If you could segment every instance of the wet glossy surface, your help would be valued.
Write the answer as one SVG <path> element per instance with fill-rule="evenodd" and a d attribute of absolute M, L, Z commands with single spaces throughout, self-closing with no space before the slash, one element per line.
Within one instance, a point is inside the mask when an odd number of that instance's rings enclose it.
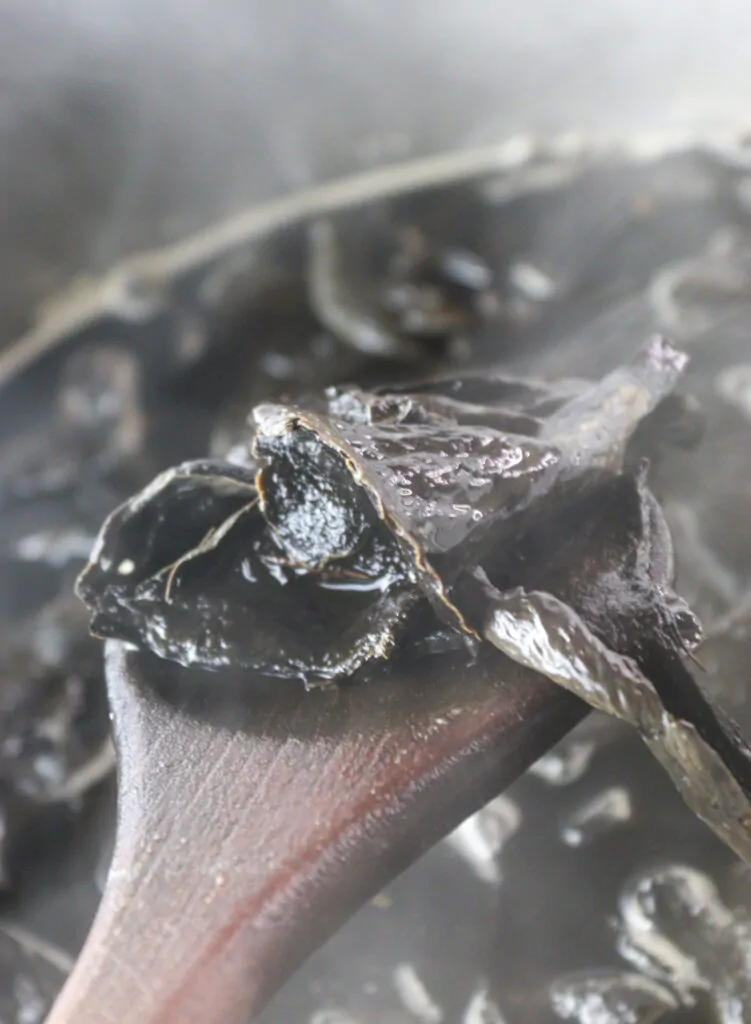
<path fill-rule="evenodd" d="M 497 560 L 514 547 L 531 521 L 554 520 L 599 485 L 602 474 L 616 474 L 624 462 L 628 442 L 638 427 L 650 438 L 644 418 L 666 397 L 684 366 L 686 357 L 656 338 L 626 366 L 592 386 L 579 385 L 572 398 L 528 383 L 498 379 L 495 391 L 485 382 L 485 405 L 444 401 L 440 412 L 416 390 L 410 397 L 334 389 L 316 404 L 329 404 L 328 415 L 295 407 L 262 405 L 249 416 L 256 428 L 250 451 L 205 468 L 184 466 L 163 475 L 109 517 L 92 560 L 79 581 L 78 592 L 92 610 L 94 633 L 139 643 L 182 664 L 216 668 L 236 665 L 308 680 L 345 677 L 373 658 L 389 658 L 402 638 L 407 650 L 424 639 L 418 631 L 405 636 L 409 612 L 425 596 L 450 627 L 478 635 L 446 593 L 457 576 L 491 548 Z M 542 411 L 541 393 L 551 411 L 539 421 L 543 440 L 502 432 L 482 419 L 486 409 L 511 418 L 517 411 Z M 652 551 L 641 551 L 645 574 L 652 572 Z M 469 391 L 470 381 L 458 379 L 454 391 Z"/>
<path fill-rule="evenodd" d="M 745 365 L 748 328 L 742 268 L 747 232 L 743 162 L 719 170 L 704 155 L 626 171 L 615 162 L 603 174 L 566 164 L 552 187 L 515 199 L 525 169 L 466 190 L 449 204 L 424 198 L 397 205 L 404 220 L 430 221 L 449 248 L 474 248 L 491 271 L 498 301 L 467 347 L 446 346 L 450 378 L 466 373 L 462 359 L 496 363 L 503 356 L 502 374 L 548 379 L 598 379 L 631 356 L 635 342 L 658 330 L 678 331 L 675 341 L 692 352 L 685 385 L 701 401 L 708 419 L 706 438 L 698 452 L 665 452 L 651 479 L 667 513 L 677 546 L 678 589 L 702 618 L 709 639 L 697 655 L 709 671 L 702 681 L 748 726 L 744 705 L 747 664 L 743 606 L 751 562 L 743 526 L 748 474 L 748 420 L 744 414 L 742 376 L 727 371 Z M 629 874 L 658 856 L 670 862 L 687 861 L 719 881 L 729 912 L 740 921 L 738 889 L 723 854 L 706 830 L 694 824 L 637 746 L 603 741 L 579 779 L 544 800 L 539 778 L 520 791 L 521 826 L 504 847 L 498 901 L 472 902 L 476 875 L 465 885 L 458 862 L 440 851 L 410 878 L 393 913 L 373 907 L 331 954 L 324 951 L 298 983 L 269 1019 L 307 1019 L 331 1006 L 367 1023 L 409 1013 L 391 985 L 393 971 L 408 963 L 447 1020 L 490 1002 L 511 1022 L 549 1020 L 552 1012 L 545 988 L 555 975 L 605 966 L 624 971 L 605 923 Z M 8 511 L 4 528 L 14 594 L 32 577 L 44 600 L 56 596 L 58 563 L 75 572 L 104 513 L 165 466 L 207 452 L 223 457 L 230 446 L 249 440 L 242 414 L 254 404 L 348 380 L 369 381 L 358 355 L 337 339 L 325 339 L 308 311 L 299 267 L 305 265 L 305 240 L 291 244 L 267 245 L 264 252 L 291 280 L 255 314 L 214 321 L 211 303 L 222 290 L 218 263 L 199 272 L 200 305 L 181 293 L 174 316 L 152 318 L 124 331 L 119 321 L 103 325 L 120 342 L 163 339 L 178 347 L 155 364 L 144 407 L 152 438 L 162 438 L 155 463 L 125 473 L 121 490 L 90 491 L 83 506 L 56 495 Z M 33 898 L 35 873 L 21 875 L 23 899 L 40 930 L 76 945 L 96 897 L 70 884 L 68 897 L 49 897 L 62 869 L 53 850 L 42 897 Z M 560 841 L 559 820 L 611 785 L 629 789 L 634 822 L 570 852 Z M 241 374 L 236 355 L 224 362 L 212 340 L 230 340 L 239 329 L 248 366 Z M 669 289 L 650 287 L 665 266 L 689 259 L 693 267 Z M 409 370 L 383 366 L 372 381 L 403 380 L 391 393 L 410 396 Z M 197 355 L 200 371 L 172 390 L 169 366 L 188 366 Z M 708 999 L 699 992 L 698 1010 L 683 1004 L 675 1019 L 711 1019 Z M 392 950 L 396 959 L 381 980 L 358 968 L 359 958 L 386 965 Z M 457 894 L 443 918 L 431 895 L 434 885 Z M 458 919 L 466 922 L 467 960 L 452 941 Z M 539 417 L 522 410 L 523 433 L 539 435 Z M 71 813 L 69 838 L 94 844 Z M 244 280 L 240 262 L 224 269 L 225 284 Z M 443 974 L 458 982 L 456 999 L 443 987 Z M 210 345 L 196 344 L 195 313 Z M 717 285 L 698 279 L 708 263 Z M 736 240 L 729 246 L 721 234 L 732 224 Z M 192 403 L 188 417 L 176 413 L 187 397 Z M 572 939 L 570 921 L 588 922 Z M 511 431 L 506 412 L 498 429 Z M 421 377 L 441 370 L 434 362 Z"/>

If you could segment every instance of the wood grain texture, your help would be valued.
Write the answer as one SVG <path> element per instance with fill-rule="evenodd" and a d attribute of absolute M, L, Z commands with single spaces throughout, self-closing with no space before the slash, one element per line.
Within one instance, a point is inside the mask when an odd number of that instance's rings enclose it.
<path fill-rule="evenodd" d="M 548 682 L 489 650 L 473 666 L 457 655 L 432 656 L 354 685 L 305 693 L 301 686 L 259 679 L 230 680 L 211 675 L 191 676 L 165 663 L 110 642 L 107 653 L 107 669 L 119 755 L 120 797 L 117 844 L 106 891 L 87 945 L 47 1024 L 245 1024 L 310 952 L 320 945 L 353 911 L 432 844 L 509 783 L 585 714 L 585 706 Z"/>

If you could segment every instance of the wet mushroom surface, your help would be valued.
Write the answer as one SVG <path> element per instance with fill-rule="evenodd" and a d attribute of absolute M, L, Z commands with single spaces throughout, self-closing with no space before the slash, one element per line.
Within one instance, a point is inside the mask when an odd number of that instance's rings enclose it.
<path fill-rule="evenodd" d="M 51 347 L 5 384 L 0 482 L 5 629 L 1 750 L 4 918 L 73 956 L 96 904 L 112 837 L 103 808 L 112 800 L 112 765 L 99 643 L 88 634 L 86 609 L 71 595 L 75 576 L 96 637 L 116 637 L 188 666 L 222 700 L 222 670 L 247 665 L 281 686 L 373 686 L 390 659 L 460 657 L 471 667 L 481 645 L 494 645 L 610 713 L 592 715 L 509 791 L 469 820 L 356 916 L 283 990 L 261 1018 L 330 1024 L 425 1021 L 737 1021 L 751 1013 L 751 885 L 741 858 L 749 858 L 748 654 L 751 551 L 749 536 L 751 303 L 747 272 L 751 238 L 744 162 L 702 148 L 638 164 L 618 155 L 586 161 L 532 154 L 525 173 L 487 175 L 293 223 L 266 241 L 261 262 L 214 257 L 169 281 L 168 301 L 143 301 L 139 319 L 103 318 Z M 13 994 L 31 969 L 9 957 L 0 992 Z M 539 166 L 559 159 L 557 183 L 540 186 Z M 32 394 L 44 416 L 23 416 Z M 722 840 L 692 816 L 681 796 Z"/>

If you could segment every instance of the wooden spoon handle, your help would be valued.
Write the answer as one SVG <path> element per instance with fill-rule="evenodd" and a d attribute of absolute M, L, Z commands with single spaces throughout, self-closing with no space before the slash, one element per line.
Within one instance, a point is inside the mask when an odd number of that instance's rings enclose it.
<path fill-rule="evenodd" d="M 47 1024 L 245 1024 L 307 955 L 363 903 L 435 841 L 504 787 L 584 714 L 584 706 L 554 686 L 494 654 L 469 679 L 437 675 L 427 686 L 403 692 L 371 682 L 346 694 L 303 695 L 295 712 L 281 699 L 255 715 L 253 732 L 207 723 L 162 702 L 140 678 L 140 655 L 111 643 L 106 660 L 119 749 L 120 797 L 117 844 L 104 898 L 84 950 Z M 384 701 L 404 710 L 383 718 Z"/>

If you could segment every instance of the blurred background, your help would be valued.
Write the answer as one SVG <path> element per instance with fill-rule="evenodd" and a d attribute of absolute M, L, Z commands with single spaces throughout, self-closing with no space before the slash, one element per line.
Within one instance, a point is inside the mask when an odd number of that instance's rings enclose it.
<path fill-rule="evenodd" d="M 6 339 L 22 329 L 35 303 L 78 273 L 100 272 L 123 254 L 178 237 L 248 204 L 336 174 L 444 149 L 502 140 L 513 132 L 583 130 L 612 134 L 638 128 L 745 122 L 751 90 L 751 8 L 742 2 L 693 0 L 581 0 L 573 5 L 547 0 L 518 3 L 488 0 L 384 0 L 378 4 L 355 0 L 186 0 L 4 0 L 0 8 L 0 163 L 3 198 L 0 240 L 0 329 Z"/>
<path fill-rule="evenodd" d="M 7 345 L 29 327 L 45 299 L 78 279 L 98 276 L 127 254 L 176 240 L 250 205 L 347 173 L 453 149 L 499 142 L 519 133 L 549 136 L 567 132 L 597 137 L 751 129 L 751 6 L 746 3 L 650 0 L 525 0 L 378 0 L 0 0 L 0 344 Z M 593 717 L 538 768 L 399 879 L 312 959 L 265 1013 L 265 1024 L 531 1024 L 570 1018 L 585 1024 L 648 1024 L 655 1020 L 741 1024 L 751 1017 L 751 957 L 751 878 L 690 815 L 637 740 Z M 612 317 L 601 316 L 611 294 L 602 282 L 594 304 L 569 314 L 566 339 L 559 346 L 556 320 L 542 313 L 536 337 L 550 343 L 542 371 L 551 374 L 603 372 L 661 319 L 645 297 L 662 262 L 711 253 L 711 241 L 743 206 L 741 241 L 723 251 L 730 261 L 749 261 L 749 187 L 690 161 L 660 180 L 654 229 L 643 225 L 645 179 L 573 185 L 572 202 L 551 200 L 554 229 L 521 233 L 514 266 L 536 254 L 562 269 L 580 245 L 582 281 L 591 271 L 579 219 L 630 265 Z M 0 914 L 57 948 L 34 974 L 0 943 L 0 1020 L 7 996 L 11 1024 L 38 1024 L 82 941 L 102 890 L 111 848 L 114 784 L 111 774 L 78 806 L 57 811 L 52 834 L 61 838 L 0 908 Z M 711 360 L 698 357 L 691 387 L 718 411 L 703 469 L 714 474 L 717 514 L 678 481 L 671 522 L 686 556 L 683 586 L 722 624 L 738 605 L 751 609 L 751 551 L 727 543 L 747 462 L 722 470 L 724 454 L 751 451 L 751 404 L 742 375 L 716 389 L 726 367 L 749 364 L 750 289 L 746 270 L 736 314 Z M 746 635 L 736 653 L 741 667 L 725 697 L 748 725 Z M 37 559 L 28 542 L 21 559 L 15 519 L 2 535 L 6 562 Z M 103 491 L 86 511 L 84 543 L 114 501 Z M 651 928 L 667 941 L 657 967 L 638 943 Z M 5 576 L 4 608 L 14 600 L 15 568 Z M 13 435 L 5 434 L 2 458 L 15 449 Z M 33 977 L 32 989 L 18 989 L 18 979 Z M 36 852 L 41 832 L 23 841 Z"/>

